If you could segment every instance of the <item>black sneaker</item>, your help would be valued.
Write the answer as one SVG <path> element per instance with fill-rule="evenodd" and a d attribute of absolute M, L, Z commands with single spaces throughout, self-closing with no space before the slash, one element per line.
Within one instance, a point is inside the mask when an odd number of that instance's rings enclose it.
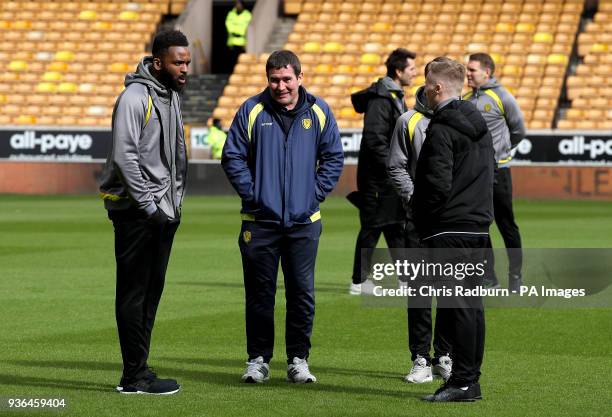
<path fill-rule="evenodd" d="M 479 383 L 473 383 L 465 387 L 459 387 L 453 386 L 447 383 L 438 389 L 433 395 L 429 395 L 423 398 L 423 400 L 431 402 L 473 402 L 482 399 L 482 397 Z"/>
<path fill-rule="evenodd" d="M 123 388 L 120 392 L 122 394 L 139 394 L 162 395 L 169 395 L 174 394 L 180 390 L 180 386 L 175 379 L 162 379 L 154 378 L 152 379 L 142 379 L 134 383 L 124 385 Z"/>
<path fill-rule="evenodd" d="M 511 294 L 512 293 L 517 293 L 517 295 L 520 291 L 520 287 L 522 286 L 522 278 L 520 274 L 516 275 L 513 274 L 509 275 L 509 283 L 508 288 Z"/>
<path fill-rule="evenodd" d="M 484 288 L 491 289 L 496 289 L 501 287 L 497 278 L 497 277 L 487 277 L 483 279 L 483 284 Z"/>
<path fill-rule="evenodd" d="M 146 379 L 149 380 L 157 378 L 157 376 L 155 372 L 154 372 L 152 368 L 147 367 L 146 373 L 145 374 L 142 379 Z M 123 386 L 129 383 L 127 379 L 123 376 L 122 377 L 118 385 L 115 387 L 116 391 L 120 392 L 123 390 Z"/>

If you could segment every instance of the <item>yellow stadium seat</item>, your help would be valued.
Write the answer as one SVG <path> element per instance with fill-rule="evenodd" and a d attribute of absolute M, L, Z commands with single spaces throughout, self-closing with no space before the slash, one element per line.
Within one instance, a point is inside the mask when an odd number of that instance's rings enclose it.
<path fill-rule="evenodd" d="M 19 21 L 14 21 L 12 24 L 12 28 L 20 30 L 24 30 L 31 29 L 32 27 L 32 22 L 28 20 L 17 20 Z"/>
<path fill-rule="evenodd" d="M 595 43 L 591 46 L 590 51 L 590 52 L 595 53 L 607 53 L 609 49 L 609 48 L 608 44 L 602 43 Z"/>
<path fill-rule="evenodd" d="M 63 79 L 63 75 L 59 72 L 55 72 L 51 71 L 49 72 L 45 72 L 42 77 L 43 82 L 44 81 L 51 82 L 55 82 L 60 81 Z"/>
<path fill-rule="evenodd" d="M 125 73 L 130 71 L 131 67 L 131 66 L 125 63 L 115 62 L 117 63 L 113 63 L 108 67 L 110 72 L 121 73 Z"/>
<path fill-rule="evenodd" d="M 118 15 L 119 19 L 119 20 L 128 21 L 136 21 L 140 19 L 140 14 L 134 11 L 127 10 L 122 12 Z"/>
<path fill-rule="evenodd" d="M 560 65 L 565 66 L 569 62 L 569 58 L 567 55 L 559 54 L 550 54 L 547 58 L 547 63 L 550 65 Z"/>
<path fill-rule="evenodd" d="M 382 60 L 380 55 L 379 54 L 371 53 L 365 53 L 361 55 L 360 62 L 363 64 L 374 65 L 378 65 Z"/>
<path fill-rule="evenodd" d="M 514 32 L 514 25 L 513 25 L 509 23 L 497 23 L 495 27 L 495 31 L 498 32 L 506 33 L 510 33 Z"/>
<path fill-rule="evenodd" d="M 36 117 L 35 117 L 31 115 L 20 115 L 13 119 L 16 124 L 25 125 L 32 125 L 36 124 Z"/>
<path fill-rule="evenodd" d="M 37 85 L 36 89 L 38 92 L 45 93 L 52 93 L 56 91 L 56 84 L 49 82 L 42 82 Z"/>
<path fill-rule="evenodd" d="M 554 37 L 552 33 L 546 32 L 539 32 L 534 35 L 533 40 L 534 42 L 539 43 L 553 43 L 554 41 Z"/>
<path fill-rule="evenodd" d="M 392 29 L 392 25 L 386 22 L 376 22 L 371 26 L 372 31 L 377 32 L 390 32 Z"/>
<path fill-rule="evenodd" d="M 8 69 L 16 72 L 27 71 L 28 67 L 28 66 L 27 62 L 19 60 L 14 60 L 16 61 L 11 61 L 8 66 Z"/>
<path fill-rule="evenodd" d="M 334 67 L 332 65 L 328 64 L 319 64 L 314 68 L 314 72 L 316 73 L 323 74 L 330 74 L 334 71 Z"/>
<path fill-rule="evenodd" d="M 90 10 L 84 10 L 79 13 L 78 18 L 82 20 L 96 20 L 98 17 L 98 15 L 96 11 Z"/>
<path fill-rule="evenodd" d="M 74 60 L 75 56 L 74 52 L 68 51 L 59 51 L 55 54 L 54 59 L 58 61 L 70 61 Z"/>
<path fill-rule="evenodd" d="M 340 53 L 344 51 L 344 47 L 341 43 L 337 42 L 326 42 L 323 46 L 323 50 L 324 52 L 333 53 Z"/>
<path fill-rule="evenodd" d="M 97 21 L 93 23 L 93 29 L 100 31 L 112 30 L 111 29 L 113 28 L 113 23 L 108 21 Z"/>
<path fill-rule="evenodd" d="M 61 93 L 74 93 L 78 91 L 78 88 L 76 84 L 63 82 L 64 83 L 60 83 L 56 90 Z"/>

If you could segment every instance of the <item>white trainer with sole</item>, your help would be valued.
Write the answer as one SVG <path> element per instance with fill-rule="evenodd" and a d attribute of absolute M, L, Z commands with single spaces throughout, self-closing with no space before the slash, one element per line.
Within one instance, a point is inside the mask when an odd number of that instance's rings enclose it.
<path fill-rule="evenodd" d="M 432 370 L 430 365 L 427 365 L 427 362 L 425 358 L 417 354 L 417 358 L 414 360 L 413 365 L 409 373 L 404 377 L 404 381 L 410 383 L 424 383 L 433 381 Z"/>

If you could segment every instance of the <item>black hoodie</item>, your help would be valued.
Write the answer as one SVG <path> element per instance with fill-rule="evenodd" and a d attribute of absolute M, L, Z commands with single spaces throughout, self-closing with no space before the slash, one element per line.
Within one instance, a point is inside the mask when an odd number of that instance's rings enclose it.
<path fill-rule="evenodd" d="M 426 132 L 427 139 L 424 143 L 417 163 L 413 204 L 413 212 L 416 228 L 422 240 L 440 233 L 480 233 L 487 232 L 493 219 L 493 178 L 495 162 L 491 136 L 483 117 L 474 105 L 465 101 L 455 100 L 434 113 Z"/>

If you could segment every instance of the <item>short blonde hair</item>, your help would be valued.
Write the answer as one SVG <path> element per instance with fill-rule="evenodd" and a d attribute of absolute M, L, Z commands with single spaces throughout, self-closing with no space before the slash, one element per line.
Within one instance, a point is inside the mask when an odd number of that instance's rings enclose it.
<path fill-rule="evenodd" d="M 465 67 L 461 63 L 445 57 L 438 57 L 427 64 L 427 77 L 433 79 L 431 80 L 437 83 L 442 84 L 449 90 L 448 92 L 454 95 L 461 95 L 461 91 L 463 87 L 466 73 Z"/>

